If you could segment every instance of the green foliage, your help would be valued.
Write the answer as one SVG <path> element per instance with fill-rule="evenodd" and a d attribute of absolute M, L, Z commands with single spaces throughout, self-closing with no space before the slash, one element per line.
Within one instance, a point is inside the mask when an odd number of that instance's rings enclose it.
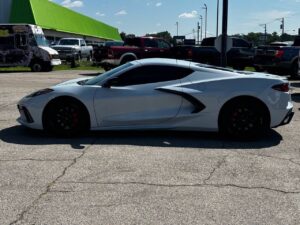
<path fill-rule="evenodd" d="M 280 41 L 293 41 L 295 38 L 295 36 L 284 33 L 283 35 L 278 35 L 278 33 L 276 32 L 271 33 L 273 34 L 267 34 L 266 41 L 266 43 L 265 43 L 264 38 L 264 33 L 258 32 L 260 33 L 249 32 L 251 33 L 245 34 L 239 34 L 233 35 L 231 36 L 242 38 L 252 43 L 253 43 L 254 46 L 264 45 L 264 44 L 269 44 L 273 42 Z"/>

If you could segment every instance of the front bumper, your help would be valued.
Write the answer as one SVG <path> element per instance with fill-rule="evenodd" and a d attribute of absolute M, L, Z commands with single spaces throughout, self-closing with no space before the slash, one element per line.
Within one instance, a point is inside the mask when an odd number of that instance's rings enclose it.
<path fill-rule="evenodd" d="M 26 97 L 19 101 L 17 106 L 20 114 L 20 116 L 17 120 L 18 124 L 19 122 L 20 124 L 33 129 L 37 129 L 41 130 L 43 129 L 42 116 L 44 105 L 39 103 L 40 102 L 35 102 L 30 98 L 26 98 Z"/>
<path fill-rule="evenodd" d="M 52 59 L 51 62 L 51 66 L 57 66 L 62 64 L 61 60 L 59 59 Z"/>

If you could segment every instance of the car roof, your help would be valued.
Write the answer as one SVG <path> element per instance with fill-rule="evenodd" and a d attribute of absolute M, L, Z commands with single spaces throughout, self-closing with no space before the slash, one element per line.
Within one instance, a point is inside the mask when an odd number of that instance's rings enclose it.
<path fill-rule="evenodd" d="M 159 65 L 164 65 L 175 66 L 179 66 L 190 67 L 191 63 L 190 61 L 179 60 L 175 59 L 161 58 L 150 58 L 146 59 L 142 59 L 137 61 L 143 65 L 154 65 L 152 64 Z"/>

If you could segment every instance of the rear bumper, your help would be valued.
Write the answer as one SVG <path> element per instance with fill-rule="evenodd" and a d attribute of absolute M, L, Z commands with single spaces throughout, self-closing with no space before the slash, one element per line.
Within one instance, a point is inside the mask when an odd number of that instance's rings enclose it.
<path fill-rule="evenodd" d="M 290 123 L 294 116 L 294 112 L 292 110 L 291 108 L 280 124 L 274 128 L 281 126 L 286 125 Z"/>

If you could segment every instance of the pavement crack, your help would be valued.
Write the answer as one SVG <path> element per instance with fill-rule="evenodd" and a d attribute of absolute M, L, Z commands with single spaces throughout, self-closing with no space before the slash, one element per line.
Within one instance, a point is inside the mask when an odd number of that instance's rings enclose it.
<path fill-rule="evenodd" d="M 207 187 L 224 188 L 228 187 L 235 188 L 253 190 L 257 189 L 258 190 L 274 191 L 275 192 L 285 194 L 300 194 L 300 190 L 294 191 L 287 191 L 279 189 L 272 188 L 261 186 L 245 186 L 233 184 L 217 184 L 209 183 L 211 184 L 205 183 L 184 184 L 167 184 L 155 183 L 137 182 L 131 181 L 133 182 L 63 182 L 61 183 L 78 184 L 87 184 L 108 185 L 142 185 L 146 186 L 163 187 L 169 188 L 192 187 Z"/>
<path fill-rule="evenodd" d="M 60 159 L 62 160 L 56 159 L 35 159 L 30 158 L 26 159 L 9 159 L 5 160 L 1 159 L 0 162 L 12 162 L 25 161 L 29 161 L 44 162 L 63 162 L 72 161 L 72 159 Z"/>
<path fill-rule="evenodd" d="M 300 166 L 300 163 L 295 162 L 294 159 L 295 158 L 284 158 L 273 156 L 266 155 L 253 153 L 245 152 L 239 152 L 231 150 L 230 150 L 231 152 L 242 155 L 248 155 L 260 157 L 265 158 L 269 158 L 285 161 L 287 161 L 295 165 Z"/>
<path fill-rule="evenodd" d="M 65 175 L 68 169 L 69 169 L 77 163 L 77 161 L 83 157 L 89 148 L 95 144 L 96 140 L 93 140 L 91 144 L 82 151 L 80 155 L 74 158 L 69 165 L 68 165 L 63 169 L 62 173 L 51 182 L 47 185 L 45 191 L 40 194 L 32 203 L 32 204 L 27 207 L 19 214 L 17 219 L 10 223 L 9 225 L 14 225 L 23 220 L 26 213 L 28 213 L 42 198 L 50 192 L 51 192 L 51 187 L 61 178 Z"/>
<path fill-rule="evenodd" d="M 229 155 L 224 156 L 221 160 L 218 161 L 216 165 L 212 170 L 209 175 L 206 179 L 204 179 L 203 183 L 206 184 L 212 177 L 217 170 L 221 168 L 222 165 L 226 163 L 226 160 Z"/>

